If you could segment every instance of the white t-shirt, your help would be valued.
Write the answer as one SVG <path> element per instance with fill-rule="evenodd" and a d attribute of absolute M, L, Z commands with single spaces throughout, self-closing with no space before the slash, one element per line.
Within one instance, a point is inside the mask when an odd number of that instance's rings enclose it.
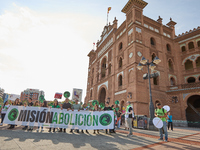
<path fill-rule="evenodd" d="M 3 107 L 1 113 L 4 114 L 6 114 L 7 111 L 10 106 L 9 104 L 7 105 L 5 105 L 4 108 Z"/>

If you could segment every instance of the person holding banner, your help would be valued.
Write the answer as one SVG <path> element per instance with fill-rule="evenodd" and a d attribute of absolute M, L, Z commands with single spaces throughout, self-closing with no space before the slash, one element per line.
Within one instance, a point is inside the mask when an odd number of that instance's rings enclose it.
<path fill-rule="evenodd" d="M 164 129 L 165 138 L 165 142 L 168 142 L 168 138 L 167 127 L 166 119 L 167 115 L 167 111 L 163 108 L 162 107 L 160 103 L 157 103 L 156 106 L 155 112 L 155 116 L 160 118 L 161 119 L 163 123 L 163 127 L 161 128 L 159 128 L 160 136 L 161 137 L 157 140 L 163 140 L 163 131 Z"/>
<path fill-rule="evenodd" d="M 97 104 L 95 104 L 94 109 L 94 111 L 100 111 L 100 110 Z M 93 134 L 96 134 L 95 132 L 97 131 L 98 135 L 99 134 L 99 130 L 98 129 L 96 130 L 94 130 Z"/>
<path fill-rule="evenodd" d="M 127 121 L 129 129 L 129 134 L 126 136 L 132 136 L 132 121 L 134 117 L 133 107 L 131 106 L 131 102 L 129 101 L 127 101 L 127 105 L 128 105 L 126 109 L 126 113 Z"/>
<path fill-rule="evenodd" d="M 52 107 L 53 108 L 60 108 L 59 103 L 58 105 L 58 100 L 56 99 L 55 98 L 54 103 Z M 48 132 L 51 132 L 51 128 L 50 127 Z M 53 128 L 53 132 L 55 132 L 55 128 Z"/>
<path fill-rule="evenodd" d="M 73 112 L 75 109 L 76 111 L 80 111 L 81 110 L 81 106 L 82 105 L 78 104 L 78 99 L 75 99 L 75 104 L 73 105 L 72 106 L 71 108 Z M 79 131 L 80 130 L 76 129 L 76 132 L 79 133 Z M 73 132 L 72 128 L 70 132 L 72 131 Z"/>
<path fill-rule="evenodd" d="M 20 101 L 19 103 L 19 98 L 16 98 L 13 104 L 15 106 L 21 106 Z M 11 126 L 7 129 L 12 129 L 16 126 L 12 124 L 13 125 L 9 125 Z"/>
<path fill-rule="evenodd" d="M 105 106 L 103 110 L 106 111 L 112 110 L 113 109 L 109 106 L 109 102 L 107 101 L 105 104 Z M 109 129 L 109 133 L 107 129 L 106 128 L 106 134 L 111 134 L 112 129 Z"/>
<path fill-rule="evenodd" d="M 10 107 L 10 103 L 9 105 L 8 101 L 5 101 L 3 107 L 1 109 L 1 124 L 0 124 L 2 127 L 4 119 L 8 109 Z"/>
<path fill-rule="evenodd" d="M 87 111 L 89 111 L 88 107 L 87 109 L 87 104 L 85 102 L 82 106 L 82 110 Z M 88 130 L 86 128 L 86 133 L 89 134 Z M 81 133 L 84 133 L 83 129 L 82 131 L 81 129 Z"/>
<path fill-rule="evenodd" d="M 72 106 L 69 102 L 69 99 L 67 97 L 65 100 L 65 104 L 64 102 L 61 108 L 61 111 L 63 109 L 67 109 L 68 112 L 70 110 Z M 62 128 L 59 128 L 61 129 L 57 132 L 62 132 Z M 66 133 L 66 129 L 64 129 L 65 134 Z M 72 131 L 73 130 L 69 131 L 72 132 Z"/>
<path fill-rule="evenodd" d="M 39 101 L 35 101 L 34 105 L 32 106 L 36 107 L 39 107 Z M 33 130 L 33 126 L 29 126 L 29 127 L 28 131 L 32 131 Z"/>
<path fill-rule="evenodd" d="M 33 106 L 32 100 L 33 99 L 29 97 L 28 102 L 28 106 Z M 24 126 L 26 127 L 22 128 L 22 130 L 26 130 L 28 127 L 29 126 Z"/>
<path fill-rule="evenodd" d="M 40 107 L 44 107 L 48 108 L 47 102 L 48 101 L 44 100 Z M 45 131 L 43 129 L 43 125 L 41 128 L 41 131 Z M 39 131 L 40 126 L 39 125 L 37 131 Z"/>

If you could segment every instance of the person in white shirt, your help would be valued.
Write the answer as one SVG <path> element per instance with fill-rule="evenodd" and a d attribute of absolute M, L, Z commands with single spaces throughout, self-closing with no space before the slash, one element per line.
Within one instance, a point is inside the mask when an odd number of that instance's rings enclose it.
<path fill-rule="evenodd" d="M 3 125 L 3 121 L 8 109 L 10 106 L 8 102 L 9 101 L 6 101 L 1 109 L 1 118 L 2 116 L 1 121 L 1 125 L 0 123 L 1 127 Z"/>

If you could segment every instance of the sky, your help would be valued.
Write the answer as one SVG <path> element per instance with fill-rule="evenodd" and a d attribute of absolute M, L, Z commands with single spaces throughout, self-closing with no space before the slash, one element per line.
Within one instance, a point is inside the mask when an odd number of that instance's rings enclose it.
<path fill-rule="evenodd" d="M 87 79 L 89 59 L 87 55 L 93 48 L 93 43 L 99 40 L 107 19 L 107 8 L 112 6 L 112 8 L 109 14 L 109 21 L 112 25 L 115 16 L 118 20 L 118 28 L 125 19 L 125 14 L 121 12 L 122 9 L 129 0 L 102 0 L 100 1 L 88 0 L 17 0 L 0 0 L 0 87 L 5 89 L 5 93 L 20 95 L 21 92 L 28 88 L 43 90 L 45 93 L 45 100 L 53 100 L 56 92 L 64 93 L 66 91 L 72 92 L 73 88 L 83 89 L 83 101 L 86 95 Z M 178 24 L 175 27 L 176 35 L 180 34 L 194 28 L 197 28 L 200 24 L 199 16 L 200 12 L 199 6 L 200 2 L 199 0 L 145 0 L 149 3 L 144 9 L 143 14 L 148 17 L 157 20 L 160 15 L 163 19 L 163 24 L 168 24 L 170 17 Z"/>

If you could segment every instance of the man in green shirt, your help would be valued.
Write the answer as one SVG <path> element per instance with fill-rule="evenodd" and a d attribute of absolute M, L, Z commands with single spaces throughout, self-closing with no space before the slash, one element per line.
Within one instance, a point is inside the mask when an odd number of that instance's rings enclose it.
<path fill-rule="evenodd" d="M 156 106 L 157 108 L 155 110 L 155 116 L 160 118 L 161 119 L 163 123 L 163 127 L 159 129 L 160 134 L 160 138 L 157 140 L 163 140 L 163 133 L 162 128 L 164 130 L 165 138 L 165 142 L 168 142 L 168 139 L 167 126 L 166 122 L 167 112 L 164 108 L 162 108 L 160 103 L 157 103 Z"/>

